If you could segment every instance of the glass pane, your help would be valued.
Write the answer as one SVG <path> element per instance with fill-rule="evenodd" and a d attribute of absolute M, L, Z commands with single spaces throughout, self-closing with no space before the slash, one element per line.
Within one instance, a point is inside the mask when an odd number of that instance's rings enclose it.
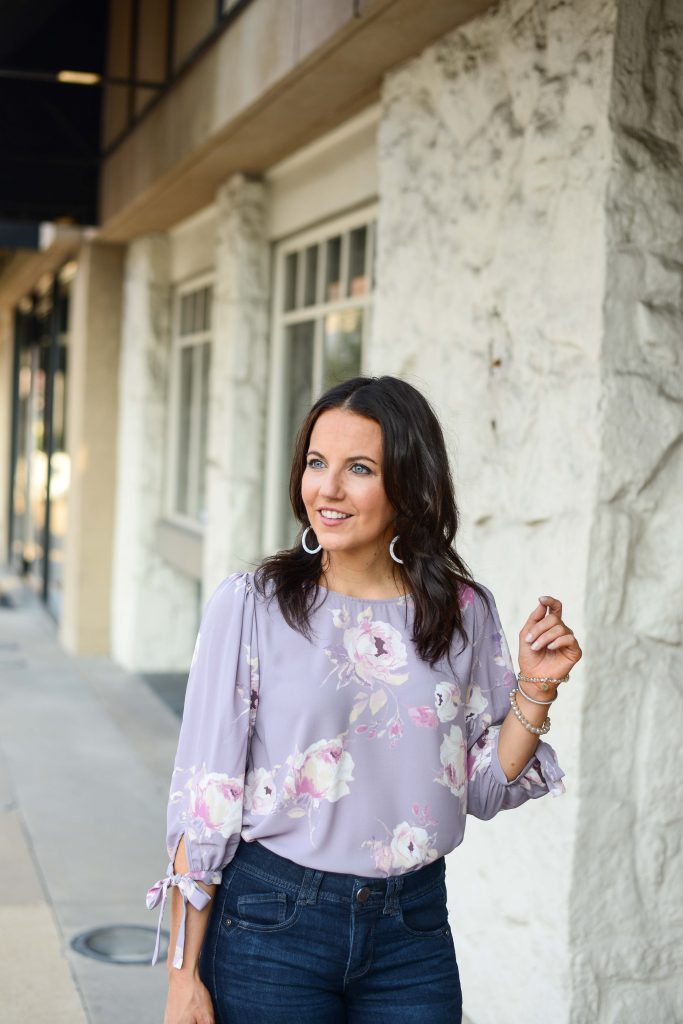
<path fill-rule="evenodd" d="M 285 337 L 287 356 L 287 417 L 285 442 L 287 458 L 291 459 L 292 447 L 298 429 L 312 403 L 312 390 L 314 327 L 314 321 L 290 325 L 286 328 Z"/>
<path fill-rule="evenodd" d="M 368 279 L 366 273 L 366 256 L 367 228 L 364 226 L 353 230 L 350 234 L 349 259 L 349 296 L 365 295 L 368 291 Z"/>
<path fill-rule="evenodd" d="M 286 256 L 285 265 L 284 311 L 293 310 L 296 306 L 297 265 L 298 253 L 291 253 Z"/>
<path fill-rule="evenodd" d="M 61 332 L 58 339 L 57 360 L 53 384 L 53 448 L 50 464 L 50 512 L 48 591 L 49 606 L 57 619 L 61 619 L 65 549 L 68 521 L 68 503 L 70 479 L 70 462 L 66 444 L 67 379 L 68 334 Z M 61 321 L 66 323 L 66 314 Z"/>
<path fill-rule="evenodd" d="M 309 321 L 285 327 L 285 338 L 287 359 L 285 407 L 286 412 L 282 453 L 281 497 L 282 503 L 280 520 L 284 527 L 283 534 L 289 544 L 296 531 L 296 525 L 289 501 L 289 477 L 294 443 L 298 429 L 311 407 L 314 349 L 315 321 Z"/>
<path fill-rule="evenodd" d="M 205 319 L 204 327 L 208 332 L 211 328 L 212 318 L 212 287 L 208 286 L 206 290 Z"/>
<path fill-rule="evenodd" d="M 209 391 L 211 347 L 208 342 L 201 346 L 201 390 L 199 450 L 198 484 L 199 488 L 197 517 L 201 523 L 207 523 L 206 492 L 206 468 L 208 433 Z"/>
<path fill-rule="evenodd" d="M 363 312 L 359 309 L 349 309 L 330 313 L 325 317 L 324 330 L 324 364 L 323 371 L 324 389 L 360 374 L 363 321 Z"/>
<path fill-rule="evenodd" d="M 306 248 L 305 255 L 305 273 L 304 306 L 310 306 L 316 304 L 317 292 L 318 254 L 318 245 Z"/>
<path fill-rule="evenodd" d="M 183 514 L 188 514 L 188 482 L 190 439 L 193 346 L 188 346 L 180 350 L 180 376 L 178 422 L 177 472 L 176 481 L 176 511 Z"/>
<path fill-rule="evenodd" d="M 326 301 L 335 301 L 341 297 L 341 286 L 340 282 L 341 266 L 341 235 L 328 240 L 326 248 L 326 280 L 325 297 Z"/>
<path fill-rule="evenodd" d="M 205 289 L 198 289 L 194 294 L 193 322 L 192 329 L 194 333 L 200 332 L 204 329 L 205 315 Z"/>
<path fill-rule="evenodd" d="M 191 295 L 186 294 L 181 297 L 180 335 L 186 335 L 190 332 L 191 326 L 190 327 L 191 322 L 190 318 L 191 314 Z"/>

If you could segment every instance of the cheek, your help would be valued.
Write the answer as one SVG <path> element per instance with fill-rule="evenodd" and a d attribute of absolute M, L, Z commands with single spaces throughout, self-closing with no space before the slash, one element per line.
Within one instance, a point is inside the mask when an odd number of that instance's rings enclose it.
<path fill-rule="evenodd" d="M 391 517 L 392 511 L 383 488 L 380 484 L 375 483 L 374 486 L 367 486 L 363 488 L 357 488 L 355 498 L 358 509 L 368 516 L 378 520 L 384 520 Z"/>
<path fill-rule="evenodd" d="M 304 473 L 301 484 L 301 496 L 305 504 L 310 504 L 314 494 L 314 488 L 313 483 L 309 474 Z"/>

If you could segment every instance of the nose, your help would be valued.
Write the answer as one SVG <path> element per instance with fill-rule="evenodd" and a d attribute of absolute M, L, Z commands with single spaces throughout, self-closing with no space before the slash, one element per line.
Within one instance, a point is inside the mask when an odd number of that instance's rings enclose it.
<path fill-rule="evenodd" d="M 320 482 L 319 491 L 320 496 L 332 499 L 339 500 L 343 492 L 340 479 L 339 474 L 329 467 L 328 470 L 324 473 Z"/>

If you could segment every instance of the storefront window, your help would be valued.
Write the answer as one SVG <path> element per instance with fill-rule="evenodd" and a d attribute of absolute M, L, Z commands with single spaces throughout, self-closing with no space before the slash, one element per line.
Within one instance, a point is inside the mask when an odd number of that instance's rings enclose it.
<path fill-rule="evenodd" d="M 288 477 L 296 432 L 315 397 L 334 384 L 361 373 L 364 346 L 370 324 L 375 236 L 374 211 L 364 211 L 283 243 L 275 249 L 275 304 L 272 384 L 271 389 L 265 540 L 268 550 L 292 543 L 297 529 L 288 501 Z"/>
<path fill-rule="evenodd" d="M 208 283 L 196 284 L 192 287 L 182 289 L 177 296 L 172 414 L 172 451 L 170 516 L 194 526 L 202 526 L 207 520 L 206 497 L 206 462 L 208 435 L 209 386 L 211 355 L 212 288 Z"/>

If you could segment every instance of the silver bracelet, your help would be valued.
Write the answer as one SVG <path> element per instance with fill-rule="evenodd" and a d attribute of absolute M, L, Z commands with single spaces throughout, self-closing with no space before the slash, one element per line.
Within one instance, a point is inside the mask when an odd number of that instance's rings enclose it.
<path fill-rule="evenodd" d="M 549 731 L 551 722 L 548 716 L 541 727 L 536 727 L 529 722 L 518 707 L 516 701 L 516 689 L 512 689 L 509 694 L 510 703 L 514 714 L 523 726 L 529 731 L 536 735 L 544 735 Z"/>
<path fill-rule="evenodd" d="M 518 679 L 518 689 L 526 699 L 535 704 L 540 705 L 546 706 L 554 702 L 557 698 L 557 693 L 551 700 L 547 701 L 540 701 L 536 699 L 530 697 L 523 688 Z"/>

